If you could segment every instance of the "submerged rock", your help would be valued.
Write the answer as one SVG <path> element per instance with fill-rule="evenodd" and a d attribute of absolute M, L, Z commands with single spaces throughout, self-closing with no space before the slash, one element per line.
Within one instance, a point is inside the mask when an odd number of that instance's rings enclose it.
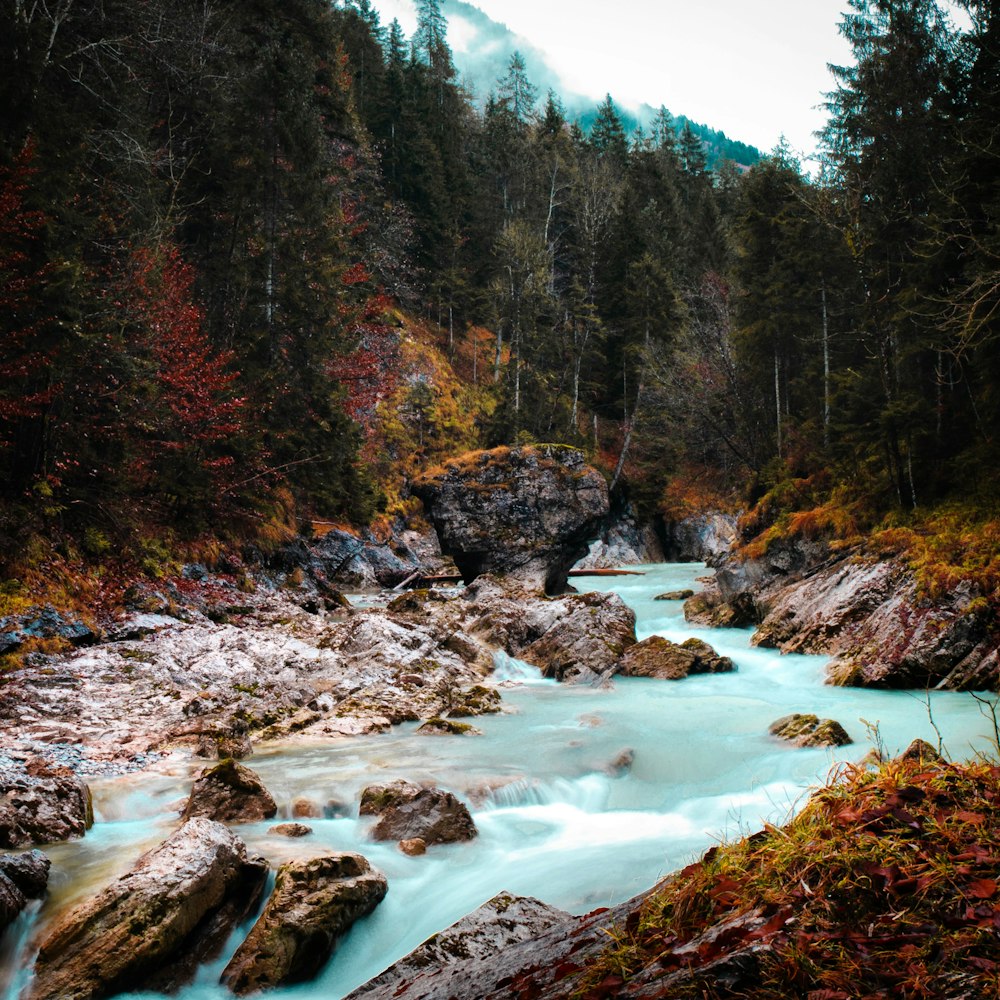
<path fill-rule="evenodd" d="M 694 596 L 695 592 L 691 588 L 663 593 L 655 597 L 654 600 L 659 601 L 684 601 Z"/>
<path fill-rule="evenodd" d="M 361 815 L 374 815 L 379 818 L 371 832 L 372 839 L 380 841 L 399 841 L 420 838 L 428 845 L 449 843 L 474 839 L 479 834 L 467 807 L 452 794 L 437 788 L 426 788 L 404 781 L 397 781 L 390 784 L 370 786 L 363 790 L 360 811 Z"/>
<path fill-rule="evenodd" d="M 569 569 L 588 552 L 588 543 L 599 535 L 602 522 L 609 513 L 608 488 L 600 473 L 586 465 L 582 451 L 552 444 L 469 453 L 417 479 L 411 489 L 422 501 L 437 532 L 443 553 L 452 557 L 467 584 L 483 573 L 514 577 L 554 593 L 564 590 Z"/>
<path fill-rule="evenodd" d="M 482 731 L 470 724 L 440 717 L 436 717 L 426 721 L 416 730 L 419 735 L 457 735 L 461 736 L 482 735 Z"/>
<path fill-rule="evenodd" d="M 849 745 L 853 741 L 839 722 L 827 719 L 821 720 L 815 715 L 795 713 L 776 720 L 769 728 L 770 734 L 800 747 L 831 747 Z"/>
<path fill-rule="evenodd" d="M 290 822 L 276 825 L 268 829 L 268 833 L 274 834 L 291 838 L 300 838 L 308 835 L 313 832 L 311 827 L 298 823 Z"/>
<path fill-rule="evenodd" d="M 28 994 L 29 1000 L 96 1000 L 123 992 L 180 985 L 192 976 L 198 962 L 210 957 L 223 943 L 234 925 L 256 906 L 267 875 L 266 861 L 248 857 L 244 843 L 223 825 L 200 817 L 187 822 L 161 845 L 141 857 L 131 871 L 62 918 L 43 940 Z"/>
<path fill-rule="evenodd" d="M 51 764 L 39 758 L 33 758 L 22 768 L 0 775 L 0 848 L 15 848 L 30 844 L 46 844 L 83 836 L 94 821 L 90 789 L 71 769 Z"/>
<path fill-rule="evenodd" d="M 691 674 L 729 672 L 736 670 L 730 657 L 721 656 L 705 641 L 693 638 L 677 644 L 658 636 L 651 636 L 629 648 L 620 661 L 619 671 L 623 676 L 656 678 L 671 680 L 683 679 Z"/>
<path fill-rule="evenodd" d="M 254 822 L 273 817 L 277 811 L 277 805 L 256 772 L 230 759 L 223 761 L 214 767 L 203 771 L 195 783 L 182 816 L 185 820 L 194 817 L 205 817 L 221 822 Z"/>
<path fill-rule="evenodd" d="M 279 868 L 273 892 L 262 914 L 224 971 L 221 981 L 235 994 L 241 995 L 312 979 L 328 960 L 338 939 L 359 919 L 371 913 L 386 895 L 387 883 L 384 875 L 373 869 L 365 858 L 356 854 L 340 854 L 304 861 L 287 862 Z"/>
<path fill-rule="evenodd" d="M 27 904 L 28 900 L 42 897 L 46 891 L 50 864 L 49 859 L 38 850 L 18 855 L 0 855 L 0 938 L 8 926 L 16 919 Z"/>

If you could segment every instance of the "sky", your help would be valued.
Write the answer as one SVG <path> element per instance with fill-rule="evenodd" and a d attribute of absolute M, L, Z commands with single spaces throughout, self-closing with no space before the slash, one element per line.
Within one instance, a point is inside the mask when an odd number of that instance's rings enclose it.
<path fill-rule="evenodd" d="M 584 0 L 469 0 L 486 13 L 545 52 L 568 90 L 601 100 L 608 92 L 620 106 L 661 105 L 768 152 L 775 147 L 782 134 L 804 161 L 816 150 L 813 133 L 824 125 L 823 94 L 834 86 L 826 65 L 850 63 L 849 48 L 837 31 L 845 0 Z M 396 15 L 408 35 L 415 25 L 412 0 L 373 0 L 386 24 Z M 457 24 L 449 28 L 449 43 L 457 52 L 470 42 L 465 25 Z"/>

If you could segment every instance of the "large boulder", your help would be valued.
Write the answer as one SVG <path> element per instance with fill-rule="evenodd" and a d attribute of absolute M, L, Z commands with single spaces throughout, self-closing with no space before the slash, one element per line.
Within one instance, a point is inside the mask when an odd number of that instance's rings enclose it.
<path fill-rule="evenodd" d="M 448 928 L 434 935 L 384 972 L 350 994 L 347 1000 L 375 1000 L 396 995 L 396 990 L 407 990 L 407 984 L 424 975 L 447 974 L 446 969 L 453 964 L 468 962 L 487 962 L 501 952 L 521 943 L 530 941 L 556 928 L 571 926 L 575 920 L 569 914 L 530 897 L 522 897 L 502 892 Z"/>
<path fill-rule="evenodd" d="M 564 682 L 594 683 L 615 673 L 621 656 L 635 643 L 635 615 L 616 594 L 589 593 L 560 598 L 560 616 L 538 639 L 513 651 L 520 659 L 540 667 L 545 676 Z"/>
<path fill-rule="evenodd" d="M 0 848 L 15 848 L 31 844 L 46 844 L 81 836 L 94 823 L 90 789 L 71 769 L 51 764 L 41 758 L 32 758 L 21 768 L 4 772 L 0 779 Z"/>
<path fill-rule="evenodd" d="M 262 914 L 224 971 L 222 981 L 233 993 L 240 995 L 312 979 L 328 960 L 338 939 L 359 919 L 371 913 L 386 895 L 387 885 L 384 875 L 372 869 L 365 857 L 355 854 L 340 854 L 304 861 L 290 861 L 279 868 L 273 892 Z"/>
<path fill-rule="evenodd" d="M 60 640 L 69 645 L 77 646 L 90 645 L 100 640 L 100 634 L 83 622 L 66 616 L 49 605 L 41 608 L 35 608 L 22 615 L 0 617 L 0 655 L 14 652 L 32 640 Z"/>
<path fill-rule="evenodd" d="M 0 937 L 4 931 L 17 917 L 27 904 L 28 899 L 41 898 L 46 893 L 50 863 L 48 858 L 38 850 L 22 854 L 0 854 Z"/>
<path fill-rule="evenodd" d="M 694 637 L 678 644 L 659 636 L 652 636 L 628 648 L 620 662 L 618 672 L 625 676 L 654 678 L 672 680 L 682 679 L 692 674 L 728 672 L 736 669 L 730 657 L 721 656 L 707 643 Z"/>
<path fill-rule="evenodd" d="M 726 554 L 737 540 L 736 515 L 715 511 L 677 519 L 665 520 L 663 549 L 668 562 L 713 562 Z"/>
<path fill-rule="evenodd" d="M 96 1000 L 123 992 L 177 987 L 192 976 L 198 962 L 207 959 L 221 947 L 234 926 L 256 907 L 268 873 L 266 861 L 248 857 L 245 844 L 223 825 L 200 817 L 187 822 L 161 845 L 142 856 L 130 872 L 123 875 L 94 898 L 82 903 L 59 921 L 42 942 L 28 996 L 29 1000 Z"/>
<path fill-rule="evenodd" d="M 469 453 L 423 475 L 411 485 L 412 491 L 422 500 L 439 537 L 443 553 L 451 556 L 467 583 L 484 573 L 515 577 L 555 593 L 564 590 L 569 569 L 588 552 L 588 543 L 599 536 L 602 523 L 609 513 L 608 488 L 602 476 L 585 463 L 582 451 L 562 446 L 542 445 Z"/>
<path fill-rule="evenodd" d="M 426 788 L 404 781 L 396 781 L 388 784 L 369 786 L 362 793 L 360 815 L 373 815 L 379 818 L 371 832 L 372 839 L 379 841 L 422 839 L 427 845 L 449 843 L 474 839 L 479 834 L 467 807 L 452 794 L 437 788 Z"/>
<path fill-rule="evenodd" d="M 194 784 L 182 816 L 184 820 L 196 817 L 205 817 L 216 821 L 240 823 L 255 822 L 275 816 L 277 809 L 275 801 L 255 772 L 231 759 L 227 759 L 212 768 L 204 770 Z"/>

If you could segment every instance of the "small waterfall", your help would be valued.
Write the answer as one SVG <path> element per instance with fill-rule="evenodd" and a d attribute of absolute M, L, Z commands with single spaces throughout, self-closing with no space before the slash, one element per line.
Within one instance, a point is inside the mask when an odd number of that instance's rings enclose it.
<path fill-rule="evenodd" d="M 574 779 L 558 779 L 547 782 L 529 778 L 522 778 L 494 790 L 490 794 L 485 805 L 485 809 L 514 809 L 537 806 L 569 805 L 585 813 L 600 812 L 606 808 L 612 780 L 605 774 L 590 773 Z"/>
<path fill-rule="evenodd" d="M 543 677 L 539 668 L 512 657 L 502 650 L 496 652 L 494 656 L 494 679 L 499 682 L 507 681 L 512 683 L 528 685 L 538 684 L 551 685 L 557 682 Z"/>
<path fill-rule="evenodd" d="M 0 937 L 0 1000 L 16 1000 L 27 984 L 32 974 L 29 959 L 35 948 L 32 938 L 37 922 L 37 916 L 43 902 L 37 900 L 33 900 L 8 928 Z"/>

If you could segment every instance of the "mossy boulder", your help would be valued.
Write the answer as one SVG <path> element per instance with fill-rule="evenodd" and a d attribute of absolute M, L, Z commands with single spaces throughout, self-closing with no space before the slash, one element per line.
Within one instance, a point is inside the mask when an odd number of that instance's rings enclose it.
<path fill-rule="evenodd" d="M 500 692 L 495 688 L 479 685 L 475 685 L 457 693 L 448 706 L 448 717 L 453 718 L 473 717 L 489 714 L 496 714 L 502 712 L 502 700 Z"/>
<path fill-rule="evenodd" d="M 471 452 L 424 474 L 412 484 L 412 492 L 422 500 L 437 533 L 443 553 L 451 556 L 467 584 L 482 574 L 514 577 L 556 594 L 564 590 L 570 568 L 588 552 L 588 543 L 597 538 L 609 511 L 608 488 L 601 474 L 586 464 L 582 451 L 555 444 Z"/>
<path fill-rule="evenodd" d="M 256 772 L 229 758 L 212 768 L 204 770 L 194 784 L 182 816 L 184 820 L 196 817 L 204 817 L 221 822 L 245 823 L 269 819 L 276 815 L 277 805 Z"/>
<path fill-rule="evenodd" d="M 851 744 L 853 741 L 840 723 L 829 719 L 819 719 L 816 715 L 796 713 L 776 720 L 769 728 L 769 734 L 798 746 L 810 748 L 821 747 L 837 747 Z"/>
<path fill-rule="evenodd" d="M 385 896 L 387 889 L 385 876 L 373 869 L 365 858 L 357 854 L 346 853 L 283 864 L 278 870 L 274 889 L 263 912 L 223 973 L 221 982 L 238 996 L 312 979 L 328 961 L 337 940 L 359 919 L 370 914 Z"/>
<path fill-rule="evenodd" d="M 419 838 L 429 845 L 471 840 L 477 836 L 478 832 L 467 807 L 452 794 L 437 788 L 425 788 L 403 780 L 383 785 L 370 786 L 363 791 L 360 811 L 362 815 L 376 815 L 378 819 L 371 832 L 372 839 L 379 841 L 400 841 Z"/>
<path fill-rule="evenodd" d="M 684 601 L 693 597 L 695 593 L 692 589 L 684 589 L 664 593 L 655 597 L 654 600 L 659 601 Z"/>
<path fill-rule="evenodd" d="M 416 730 L 419 735 L 482 735 L 482 731 L 467 723 L 460 722 L 450 719 L 436 717 L 426 721 Z"/>
<path fill-rule="evenodd" d="M 659 636 L 651 636 L 629 648 L 620 661 L 619 673 L 624 676 L 679 680 L 692 674 L 728 672 L 736 669 L 730 657 L 721 656 L 706 642 L 693 638 L 678 644 Z"/>

